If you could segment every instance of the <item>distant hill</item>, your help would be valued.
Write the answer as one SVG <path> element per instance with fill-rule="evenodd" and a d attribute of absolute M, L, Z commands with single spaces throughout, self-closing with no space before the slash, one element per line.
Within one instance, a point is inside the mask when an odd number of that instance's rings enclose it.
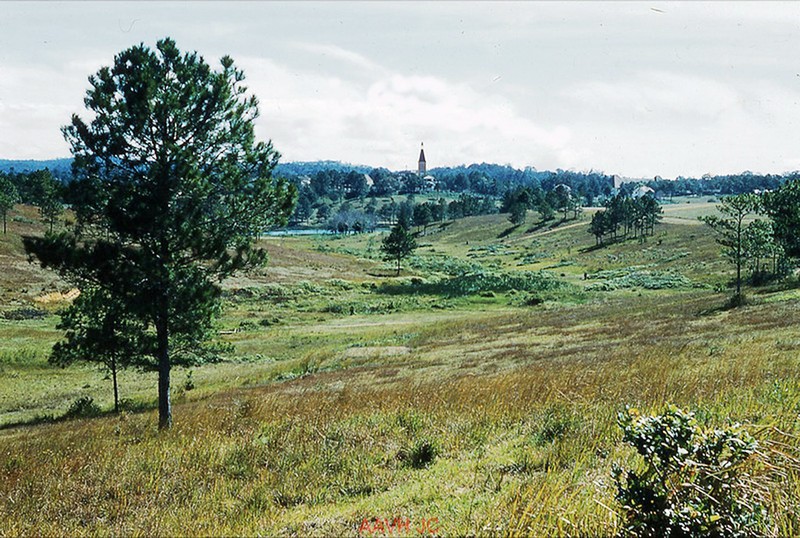
<path fill-rule="evenodd" d="M 0 159 L 0 172 L 8 173 L 12 171 L 26 173 L 47 168 L 52 172 L 54 176 L 64 179 L 71 177 L 71 168 L 72 158 L 60 158 L 62 159 L 38 160 L 12 160 Z"/>
<path fill-rule="evenodd" d="M 280 162 L 276 169 L 276 175 L 283 176 L 301 176 L 306 175 L 311 176 L 322 170 L 334 170 L 347 172 L 354 170 L 363 173 L 368 173 L 373 167 L 362 165 L 356 165 L 337 161 L 321 160 L 322 161 L 299 162 Z M 60 159 L 38 160 L 16 160 L 0 159 L 0 172 L 8 173 L 12 171 L 20 173 L 26 173 L 47 168 L 57 177 L 64 179 L 71 177 L 71 168 L 72 158 L 62 158 Z"/>
<path fill-rule="evenodd" d="M 323 170 L 335 170 L 339 172 L 348 172 L 352 170 L 362 173 L 369 173 L 374 167 L 363 165 L 358 165 L 347 163 L 343 163 L 339 161 L 322 160 L 320 161 L 298 162 L 281 162 L 276 166 L 275 174 L 279 176 L 312 176 Z"/>

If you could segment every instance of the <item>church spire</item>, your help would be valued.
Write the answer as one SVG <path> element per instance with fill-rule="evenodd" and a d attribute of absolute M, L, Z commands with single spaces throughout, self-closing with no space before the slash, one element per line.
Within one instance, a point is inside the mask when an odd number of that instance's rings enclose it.
<path fill-rule="evenodd" d="M 426 173 L 426 160 L 424 152 L 424 143 L 421 143 L 421 147 L 418 164 L 418 174 L 423 177 Z"/>

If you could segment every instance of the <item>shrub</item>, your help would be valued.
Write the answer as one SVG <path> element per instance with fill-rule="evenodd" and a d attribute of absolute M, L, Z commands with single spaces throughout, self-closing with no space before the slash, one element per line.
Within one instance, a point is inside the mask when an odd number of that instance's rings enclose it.
<path fill-rule="evenodd" d="M 619 423 L 624 432 L 623 440 L 634 447 L 645 463 L 644 472 L 624 471 L 615 465 L 613 473 L 617 489 L 616 498 L 623 508 L 623 534 L 627 536 L 650 537 L 735 537 L 756 535 L 763 520 L 763 508 L 753 501 L 751 488 L 747 486 L 745 464 L 756 451 L 757 443 L 748 433 L 735 426 L 725 429 L 701 430 L 692 414 L 670 405 L 661 416 L 640 416 L 636 409 L 629 409 L 619 415 Z"/>
<path fill-rule="evenodd" d="M 438 450 L 434 443 L 426 439 L 419 439 L 412 444 L 409 448 L 402 449 L 397 457 L 406 465 L 415 469 L 423 469 L 433 462 L 438 453 Z"/>
<path fill-rule="evenodd" d="M 98 405 L 94 403 L 93 398 L 86 395 L 75 400 L 70 406 L 64 416 L 70 418 L 80 418 L 100 416 L 101 410 Z"/>
<path fill-rule="evenodd" d="M 566 407 L 561 405 L 556 405 L 546 408 L 536 422 L 536 427 L 532 439 L 535 445 L 540 446 L 556 441 L 564 437 L 569 433 L 575 431 L 579 425 L 579 418 Z"/>
<path fill-rule="evenodd" d="M 18 321 L 40 319 L 47 317 L 47 312 L 33 307 L 22 307 L 16 309 L 7 311 L 0 313 L 0 317 L 5 320 Z"/>
<path fill-rule="evenodd" d="M 596 291 L 612 291 L 617 289 L 634 288 L 642 288 L 652 290 L 675 288 L 689 288 L 697 286 L 691 280 L 680 274 L 669 271 L 664 272 L 643 270 L 636 270 L 632 268 L 615 271 L 602 271 L 588 276 L 593 279 L 602 279 L 602 281 L 585 286 L 587 290 Z"/>
<path fill-rule="evenodd" d="M 725 303 L 725 308 L 729 309 L 733 309 L 745 306 L 748 304 L 748 300 L 744 293 L 736 293 Z"/>
<path fill-rule="evenodd" d="M 193 379 L 193 372 L 190 368 L 190 370 L 188 370 L 187 376 L 184 385 L 184 390 L 186 391 L 190 391 L 194 389 L 195 385 Z"/>
<path fill-rule="evenodd" d="M 384 284 L 378 289 L 379 293 L 394 295 L 401 294 L 426 294 L 439 295 L 447 297 L 460 297 L 479 294 L 485 292 L 503 293 L 513 290 L 520 291 L 535 292 L 543 298 L 558 297 L 577 294 L 580 290 L 575 286 L 544 272 L 480 270 L 437 280 L 425 281 L 416 285 L 410 285 L 406 283 Z"/>

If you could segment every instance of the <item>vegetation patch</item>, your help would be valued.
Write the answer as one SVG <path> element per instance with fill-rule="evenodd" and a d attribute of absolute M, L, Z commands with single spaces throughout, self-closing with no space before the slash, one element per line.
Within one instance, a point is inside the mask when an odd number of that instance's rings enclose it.
<path fill-rule="evenodd" d="M 758 444 L 752 436 L 738 426 L 722 429 L 702 430 L 692 414 L 670 405 L 660 416 L 641 416 L 637 410 L 630 408 L 619 416 L 625 442 L 633 446 L 646 463 L 644 469 L 624 471 L 615 465 L 613 473 L 617 490 L 616 499 L 623 507 L 625 535 L 641 537 L 660 536 L 669 537 L 700 536 L 749 536 L 762 534 L 765 512 L 748 473 L 747 465 L 757 452 Z"/>
<path fill-rule="evenodd" d="M 45 318 L 48 314 L 46 311 L 32 307 L 22 307 L 16 309 L 7 311 L 0 313 L 0 318 L 7 320 L 18 321 L 38 319 Z"/>
<path fill-rule="evenodd" d="M 506 271 L 481 270 L 429 281 L 418 280 L 409 283 L 385 284 L 378 288 L 378 292 L 392 295 L 415 294 L 439 295 L 449 297 L 457 297 L 473 295 L 489 292 L 499 293 L 513 291 L 537 292 L 548 298 L 555 298 L 578 294 L 580 291 L 578 287 L 557 278 L 544 272 Z"/>
<path fill-rule="evenodd" d="M 588 291 L 611 291 L 619 289 L 640 288 L 651 290 L 686 288 L 698 287 L 698 285 L 679 273 L 670 271 L 654 271 L 641 269 L 642 265 L 618 270 L 610 270 L 600 271 L 590 274 L 588 278 L 601 281 L 585 286 Z"/>
<path fill-rule="evenodd" d="M 473 261 L 447 256 L 414 256 L 409 259 L 409 264 L 413 269 L 430 273 L 440 273 L 453 276 L 473 272 L 481 271 L 483 268 L 482 264 Z"/>

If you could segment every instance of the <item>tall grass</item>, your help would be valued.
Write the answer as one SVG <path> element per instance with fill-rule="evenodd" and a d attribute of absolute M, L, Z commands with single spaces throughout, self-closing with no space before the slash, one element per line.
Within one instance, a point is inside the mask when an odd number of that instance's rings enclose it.
<path fill-rule="evenodd" d="M 0 437 L 0 526 L 7 535 L 52 534 L 246 534 L 355 535 L 363 519 L 407 517 L 414 521 L 436 517 L 442 534 L 610 535 L 619 527 L 610 478 L 611 463 L 636 464 L 632 453 L 621 444 L 615 415 L 626 403 L 656 412 L 668 401 L 692 410 L 706 423 L 742 422 L 766 447 L 760 478 L 767 485 L 771 535 L 793 535 L 800 532 L 796 516 L 800 494 L 797 465 L 800 365 L 791 343 L 797 338 L 795 304 L 764 305 L 710 316 L 698 315 L 713 296 L 697 291 L 680 299 L 668 296 L 537 311 L 466 318 L 424 330 L 413 341 L 403 374 L 387 364 L 316 373 L 251 389 L 232 390 L 176 406 L 176 429 L 158 435 L 153 412 L 18 429 Z"/>

